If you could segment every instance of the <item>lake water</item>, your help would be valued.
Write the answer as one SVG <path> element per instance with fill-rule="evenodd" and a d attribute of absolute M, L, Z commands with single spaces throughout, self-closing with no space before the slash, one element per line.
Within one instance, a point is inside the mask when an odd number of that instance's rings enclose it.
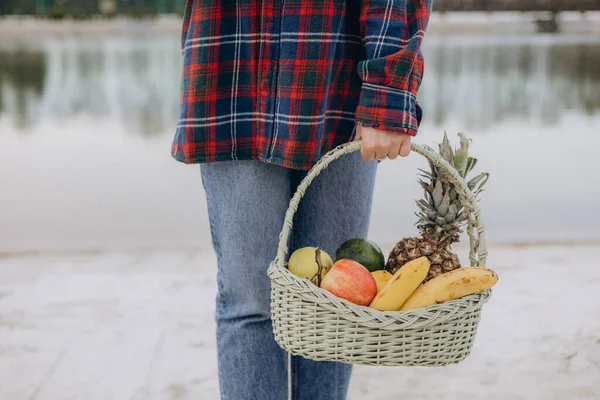
<path fill-rule="evenodd" d="M 180 165 L 170 158 L 170 145 L 178 112 L 180 53 L 177 33 L 170 36 L 50 37 L 37 40 L 0 41 L 0 252 L 12 251 L 149 247 L 209 246 L 206 210 L 197 166 Z M 479 168 L 492 174 L 481 204 L 490 242 L 600 239 L 600 180 L 597 159 L 600 146 L 600 36 L 552 35 L 473 36 L 433 35 L 425 40 L 426 73 L 419 99 L 426 113 L 417 142 L 429 144 L 440 140 L 445 129 L 453 139 L 459 130 L 473 137 L 472 153 L 480 159 Z M 416 155 L 405 160 L 383 163 L 379 171 L 370 237 L 386 244 L 414 232 L 414 201 L 421 194 L 415 181 L 416 169 L 427 165 Z"/>

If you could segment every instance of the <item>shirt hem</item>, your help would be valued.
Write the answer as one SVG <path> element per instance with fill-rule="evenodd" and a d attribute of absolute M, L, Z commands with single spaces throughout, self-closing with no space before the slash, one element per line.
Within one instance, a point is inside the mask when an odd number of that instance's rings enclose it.
<path fill-rule="evenodd" d="M 279 157 L 266 155 L 258 157 L 250 155 L 240 154 L 238 153 L 235 159 L 228 154 L 219 155 L 208 157 L 199 154 L 195 155 L 173 154 L 172 157 L 179 162 L 190 165 L 193 164 L 203 164 L 215 162 L 236 161 L 253 161 L 276 165 L 290 169 L 307 171 L 311 169 L 312 165 L 309 166 L 301 164 L 297 164 L 285 159 Z"/>

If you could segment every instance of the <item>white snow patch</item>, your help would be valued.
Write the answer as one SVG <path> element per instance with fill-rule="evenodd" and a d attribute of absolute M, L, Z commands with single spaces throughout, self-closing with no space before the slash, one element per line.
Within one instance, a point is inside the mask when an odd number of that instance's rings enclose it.
<path fill-rule="evenodd" d="M 0 258 L 0 399 L 16 400 L 34 398 L 38 400 L 87 399 L 218 399 L 218 388 L 214 331 L 215 257 L 210 253 L 160 251 Z M 590 400 L 600 398 L 600 303 L 595 301 L 600 283 L 599 246 L 491 247 L 489 265 L 499 273 L 500 281 L 490 302 L 485 306 L 477 340 L 471 356 L 459 365 L 443 368 L 414 368 L 356 367 L 348 399 L 475 400 Z"/>

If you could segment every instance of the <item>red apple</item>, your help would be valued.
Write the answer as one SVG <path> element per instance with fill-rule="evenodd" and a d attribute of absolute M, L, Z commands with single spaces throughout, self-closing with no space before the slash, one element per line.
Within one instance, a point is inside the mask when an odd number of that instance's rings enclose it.
<path fill-rule="evenodd" d="M 365 306 L 369 305 L 377 293 L 377 285 L 375 280 L 367 268 L 355 261 L 347 259 L 341 259 L 334 264 L 321 282 L 321 288 L 322 288 L 341 298 L 343 298 L 355 304 Z"/>

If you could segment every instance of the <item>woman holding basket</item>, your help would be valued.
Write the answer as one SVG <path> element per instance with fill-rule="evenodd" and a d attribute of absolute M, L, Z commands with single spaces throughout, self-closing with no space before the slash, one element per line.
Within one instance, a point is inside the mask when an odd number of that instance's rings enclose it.
<path fill-rule="evenodd" d="M 171 154 L 183 163 L 201 163 L 202 182 L 206 193 L 213 247 L 218 259 L 218 293 L 216 301 L 217 339 L 220 387 L 222 400 L 265 399 L 285 399 L 290 391 L 295 400 L 345 399 L 352 367 L 347 364 L 314 361 L 294 356 L 288 368 L 286 352 L 275 343 L 270 318 L 270 282 L 265 271 L 276 254 L 279 233 L 288 203 L 301 180 L 322 155 L 342 143 L 362 138 L 361 157 L 357 152 L 335 162 L 310 186 L 296 214 L 290 241 L 290 250 L 316 244 L 331 255 L 344 240 L 367 235 L 377 160 L 407 156 L 422 117 L 416 98 L 423 72 L 421 45 L 430 14 L 431 0 L 268 0 L 188 0 L 184 19 L 182 40 L 183 58 L 181 113 Z"/>

